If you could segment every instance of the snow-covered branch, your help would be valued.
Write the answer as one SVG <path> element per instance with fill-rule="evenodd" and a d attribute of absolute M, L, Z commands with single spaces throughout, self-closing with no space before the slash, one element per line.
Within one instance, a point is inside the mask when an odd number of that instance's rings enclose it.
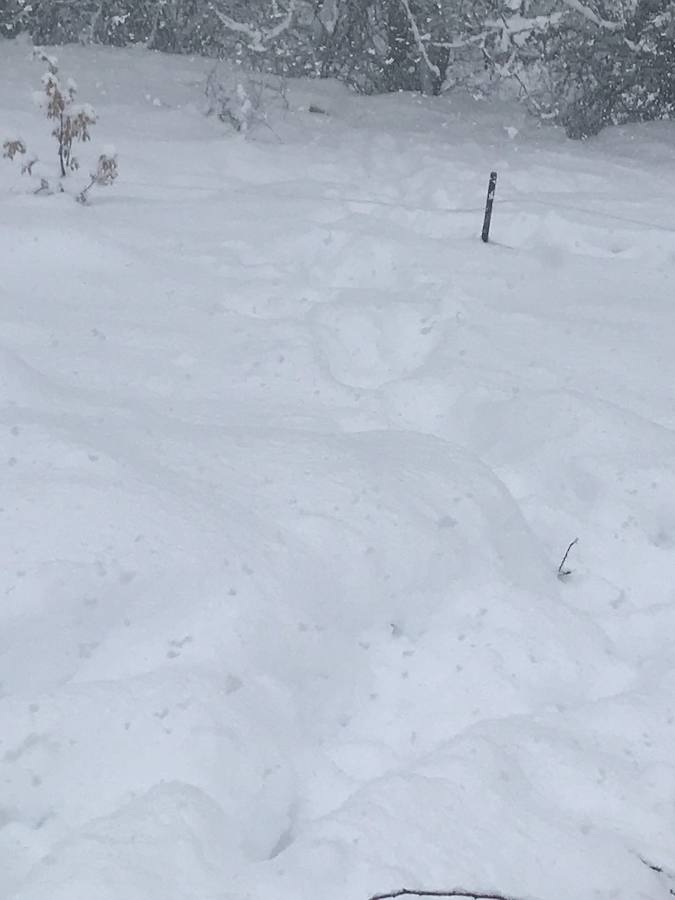
<path fill-rule="evenodd" d="M 571 10 L 576 12 L 588 21 L 600 28 L 611 31 L 619 31 L 622 27 L 621 23 L 604 19 L 597 15 L 593 10 L 586 6 L 578 0 L 561 0 L 561 2 Z"/>
<path fill-rule="evenodd" d="M 499 20 L 488 20 L 485 27 L 503 28 L 509 35 L 514 36 L 524 34 L 531 34 L 540 31 L 544 31 L 547 27 L 558 25 L 562 17 L 562 13 L 553 13 L 549 15 L 541 15 L 533 17 L 525 17 L 519 14 L 515 14 L 507 17 L 502 15 Z"/>
<path fill-rule="evenodd" d="M 402 6 L 405 12 L 414 38 L 418 49 L 429 71 L 439 79 L 442 77 L 439 67 L 431 61 L 425 44 L 414 16 L 410 7 L 409 0 L 400 0 Z"/>
<path fill-rule="evenodd" d="M 478 44 L 485 40 L 485 33 L 459 38 L 453 41 L 433 41 L 429 45 L 441 49 L 461 49 L 474 44 Z"/>
<path fill-rule="evenodd" d="M 524 38 L 541 31 L 545 31 L 547 27 L 559 25 L 563 13 L 553 13 L 548 15 L 541 15 L 533 17 L 525 17 L 520 14 L 515 14 L 508 17 L 502 16 L 498 19 L 487 19 L 483 24 L 483 30 L 478 34 L 463 36 L 453 41 L 432 41 L 429 45 L 435 47 L 453 50 L 464 48 L 471 45 L 485 43 L 490 35 L 497 33 L 506 35 L 512 42 L 518 45 L 522 44 Z"/>
<path fill-rule="evenodd" d="M 283 18 L 274 26 L 265 28 L 250 24 L 239 22 L 217 8 L 213 9 L 217 17 L 226 28 L 245 37 L 251 50 L 255 52 L 264 52 L 268 49 L 268 45 L 282 34 L 289 29 L 296 11 L 296 0 L 289 0 L 289 5 Z M 276 2 L 274 12 L 278 9 Z"/>

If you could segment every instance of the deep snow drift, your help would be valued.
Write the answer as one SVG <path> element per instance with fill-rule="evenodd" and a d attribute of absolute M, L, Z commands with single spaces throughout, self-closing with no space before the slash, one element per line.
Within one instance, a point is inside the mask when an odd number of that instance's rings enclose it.
<path fill-rule="evenodd" d="M 539 900 L 667 898 L 675 862 L 675 317 L 675 125 L 615 130 L 576 145 L 509 108 L 461 99 L 359 98 L 333 83 L 292 84 L 288 103 L 244 139 L 203 113 L 204 61 L 114 50 L 62 48 L 57 55 L 101 116 L 73 183 L 79 185 L 101 146 L 114 141 L 120 155 L 121 181 L 81 208 L 68 196 L 33 196 L 13 164 L 0 167 L 1 578 L 0 635 L 0 897 L 20 900 L 364 900 L 375 891 L 403 887 L 496 890 Z M 29 102 L 42 70 L 23 43 L 0 42 L 0 138 L 20 135 L 51 165 L 49 126 Z M 492 246 L 478 241 L 487 175 L 493 166 L 501 172 Z M 574 537 L 567 580 L 556 578 L 561 555 Z"/>

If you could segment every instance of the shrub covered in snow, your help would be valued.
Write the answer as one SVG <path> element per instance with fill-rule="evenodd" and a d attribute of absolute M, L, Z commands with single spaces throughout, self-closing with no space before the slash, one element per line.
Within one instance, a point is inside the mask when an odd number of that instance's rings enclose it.
<path fill-rule="evenodd" d="M 90 105 L 76 103 L 77 85 L 69 78 L 64 86 L 59 78 L 57 59 L 41 50 L 35 50 L 36 57 L 47 64 L 47 70 L 42 77 L 42 90 L 34 94 L 35 103 L 45 111 L 47 118 L 55 123 L 52 134 L 57 143 L 60 175 L 64 178 L 69 172 L 76 171 L 79 167 L 79 162 L 73 151 L 73 147 L 76 142 L 86 142 L 90 140 L 90 127 L 96 123 L 96 113 Z"/>
<path fill-rule="evenodd" d="M 41 90 L 35 92 L 33 98 L 37 106 L 43 110 L 48 120 L 53 123 L 52 135 L 56 142 L 58 161 L 58 176 L 62 179 L 80 168 L 80 162 L 74 152 L 74 144 L 91 141 L 90 129 L 97 121 L 97 114 L 91 105 L 76 102 L 77 86 L 73 79 L 68 79 L 64 84 L 59 77 L 58 59 L 37 47 L 34 53 L 35 57 L 46 64 L 47 68 L 41 79 Z M 91 180 L 77 196 L 78 201 L 84 203 L 91 188 L 96 185 L 105 186 L 112 184 L 117 179 L 118 167 L 115 151 L 101 154 Z M 3 157 L 12 160 L 18 157 L 25 158 L 21 173 L 32 176 L 34 167 L 38 160 L 37 156 L 30 156 L 25 142 L 20 138 L 7 138 L 2 145 Z M 49 178 L 42 176 L 36 193 L 52 190 Z"/>
<path fill-rule="evenodd" d="M 246 75 L 239 70 L 227 71 L 215 66 L 207 78 L 205 90 L 207 115 L 214 115 L 240 133 L 247 133 L 258 124 L 270 127 L 267 121 L 268 112 L 273 109 L 288 108 L 285 79 L 270 75 Z"/>

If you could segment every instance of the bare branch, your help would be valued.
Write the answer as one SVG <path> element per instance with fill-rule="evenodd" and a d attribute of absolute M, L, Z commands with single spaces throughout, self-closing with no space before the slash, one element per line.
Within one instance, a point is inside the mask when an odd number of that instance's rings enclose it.
<path fill-rule="evenodd" d="M 504 894 L 487 892 L 473 891 L 458 888 L 445 891 L 429 891 L 409 889 L 402 889 L 392 892 L 373 895 L 369 900 L 392 900 L 404 896 L 447 898 L 468 898 L 468 900 L 518 900 L 518 898 Z"/>
<path fill-rule="evenodd" d="M 579 542 L 579 538 L 577 537 L 570 543 L 558 568 L 558 578 L 563 579 L 567 577 L 572 573 L 572 569 L 566 569 L 565 566 L 569 555 L 574 546 Z"/>

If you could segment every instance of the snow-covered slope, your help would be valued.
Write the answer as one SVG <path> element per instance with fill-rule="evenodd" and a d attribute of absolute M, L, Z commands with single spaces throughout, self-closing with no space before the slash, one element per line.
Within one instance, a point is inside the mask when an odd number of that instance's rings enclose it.
<path fill-rule="evenodd" d="M 82 157 L 85 173 L 100 146 L 114 141 L 120 155 L 120 182 L 83 208 L 67 196 L 35 196 L 9 162 L 0 167 L 0 562 L 0 897 L 21 900 L 363 900 L 376 891 L 404 887 L 492 890 L 540 900 L 667 898 L 675 865 L 675 225 L 675 125 L 609 131 L 593 142 L 575 145 L 510 108 L 461 99 L 359 98 L 333 83 L 291 84 L 288 104 L 244 139 L 202 113 L 206 62 L 127 51 L 63 48 L 60 62 L 102 116 Z M 23 43 L 0 42 L 0 136 L 20 134 L 49 162 L 48 126 L 29 101 L 41 71 Z M 501 173 L 492 245 L 478 241 L 486 177 L 493 166 Z M 561 555 L 574 537 L 567 580 L 556 578 Z"/>

